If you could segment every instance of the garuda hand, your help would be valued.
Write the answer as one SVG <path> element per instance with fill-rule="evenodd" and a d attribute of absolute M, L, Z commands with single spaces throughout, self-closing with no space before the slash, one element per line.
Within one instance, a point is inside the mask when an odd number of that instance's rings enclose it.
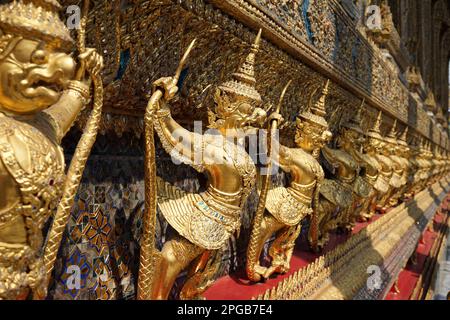
<path fill-rule="evenodd" d="M 173 77 L 164 77 L 157 80 L 153 83 L 153 92 L 154 92 L 159 89 L 163 91 L 164 93 L 163 97 L 166 102 L 168 102 L 172 100 L 175 96 L 177 94 L 178 90 L 177 84 L 175 82 Z"/>
<path fill-rule="evenodd" d="M 80 63 L 80 70 L 84 73 L 83 71 L 87 71 L 91 77 L 98 76 L 103 69 L 104 64 L 103 63 L 103 57 L 99 54 L 98 54 L 96 50 L 92 48 L 87 48 L 83 53 L 78 56 Z M 87 84 L 89 82 L 89 78 L 87 78 L 84 74 L 81 81 Z"/>

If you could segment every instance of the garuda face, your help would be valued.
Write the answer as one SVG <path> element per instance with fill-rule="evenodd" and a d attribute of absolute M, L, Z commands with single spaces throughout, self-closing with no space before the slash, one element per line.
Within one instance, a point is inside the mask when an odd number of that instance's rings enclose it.
<path fill-rule="evenodd" d="M 218 88 L 215 93 L 214 99 L 216 106 L 216 113 L 219 120 L 219 126 L 223 126 L 228 129 L 233 128 L 243 128 L 254 125 L 261 126 L 265 122 L 267 115 L 265 111 L 259 107 L 260 103 L 256 103 L 253 99 L 238 94 L 226 92 Z"/>
<path fill-rule="evenodd" d="M 364 152 L 367 153 L 373 153 L 377 154 L 382 152 L 384 145 L 384 143 L 380 140 L 373 137 L 370 137 L 365 141 L 364 146 Z"/>
<path fill-rule="evenodd" d="M 23 38 L 8 37 L 8 35 L 2 35 L 3 44 L 9 52 L 3 52 L 0 56 L 0 104 L 3 109 L 14 114 L 28 114 L 40 111 L 56 103 L 69 80 L 73 79 L 76 65 L 72 57 L 68 54 L 59 49 L 49 46 L 44 42 Z"/>
<path fill-rule="evenodd" d="M 310 153 L 316 150 L 320 150 L 330 141 L 332 136 L 331 132 L 324 127 L 320 125 L 297 118 L 297 128 L 295 136 L 295 141 L 297 146 L 305 151 Z"/>
<path fill-rule="evenodd" d="M 340 135 L 338 139 L 338 147 L 344 147 L 346 146 L 351 147 L 357 150 L 359 150 L 366 140 L 364 135 L 356 130 L 347 128 L 342 128 L 341 131 Z"/>

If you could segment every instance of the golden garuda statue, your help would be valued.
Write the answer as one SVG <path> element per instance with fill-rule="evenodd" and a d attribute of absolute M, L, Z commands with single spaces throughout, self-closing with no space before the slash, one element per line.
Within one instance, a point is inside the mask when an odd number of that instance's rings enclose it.
<path fill-rule="evenodd" d="M 437 155 L 436 157 L 438 161 L 437 165 L 438 167 L 436 175 L 436 180 L 438 181 L 444 177 L 445 170 L 445 166 L 446 164 L 444 154 L 445 150 L 441 147 L 439 147 L 437 151 Z"/>
<path fill-rule="evenodd" d="M 394 192 L 391 198 L 391 203 L 393 206 L 397 205 L 399 201 L 404 199 L 404 196 L 408 189 L 411 182 L 411 170 L 409 158 L 411 157 L 411 154 L 409 146 L 407 142 L 408 127 L 406 127 L 401 136 L 397 140 L 396 155 L 392 158 L 400 164 L 403 171 L 403 174 L 401 179 L 402 183 L 402 186 L 398 188 L 398 190 Z"/>
<path fill-rule="evenodd" d="M 166 242 L 160 252 L 151 246 L 145 247 L 141 243 L 141 249 L 153 250 L 153 253 L 141 253 L 141 262 L 138 295 L 138 299 L 166 299 L 179 273 L 189 267 L 190 273 L 189 277 L 181 292 L 181 298 L 198 298 L 212 280 L 210 268 L 214 270 L 214 264 L 210 263 L 236 230 L 240 229 L 240 220 L 242 209 L 256 181 L 256 167 L 243 145 L 243 130 L 255 123 L 261 124 L 266 121 L 266 112 L 259 107 L 262 103 L 261 95 L 255 89 L 256 82 L 254 68 L 256 55 L 259 49 L 261 34 L 260 30 L 249 53 L 241 67 L 232 75 L 233 79 L 218 86 L 215 92 L 215 113 L 211 120 L 210 126 L 214 128 L 215 134 L 210 132 L 203 134 L 187 131 L 172 118 L 169 105 L 178 90 L 176 84 L 180 66 L 174 78 L 164 78 L 157 80 L 154 84 L 155 89 L 148 107 L 151 112 L 149 119 L 160 139 L 164 148 L 171 156 L 205 174 L 208 179 L 202 193 L 187 193 L 157 178 L 157 196 L 159 209 L 169 224 L 176 230 L 177 234 Z M 155 201 L 151 194 L 146 193 L 146 201 Z M 152 187 L 151 180 L 146 178 L 147 187 Z M 154 231 L 154 225 L 145 228 L 150 231 Z M 155 267 L 146 267 L 146 260 Z M 145 219 L 155 218 L 153 213 Z M 147 166 L 152 158 L 147 156 Z M 183 143 L 179 144 L 179 137 L 183 138 Z M 149 243 L 153 240 L 150 234 Z M 199 273 L 205 276 L 200 278 Z"/>
<path fill-rule="evenodd" d="M 369 195 L 362 203 L 359 212 L 359 219 L 362 221 L 368 221 L 376 212 L 376 203 L 389 189 L 389 182 L 382 173 L 382 165 L 377 158 L 377 156 L 382 150 L 383 146 L 382 137 L 380 133 L 380 129 L 382 117 L 382 112 L 380 111 L 372 128 L 370 128 L 366 134 L 366 138 L 363 144 L 363 157 L 365 172 L 364 177 L 367 182 L 373 187 Z"/>
<path fill-rule="evenodd" d="M 413 197 L 419 190 L 420 183 L 421 179 L 421 175 L 422 175 L 420 162 L 418 158 L 421 152 L 419 139 L 415 136 L 412 136 L 409 145 L 408 143 L 409 151 L 409 155 L 408 159 L 409 165 L 408 164 L 409 170 L 409 174 L 407 186 L 404 192 L 404 200 L 409 199 Z"/>
<path fill-rule="evenodd" d="M 0 5 L 0 299 L 25 299 L 32 293 L 42 298 L 45 293 L 48 280 L 74 196 L 77 189 L 86 160 L 96 136 L 98 121 L 101 115 L 102 97 L 101 85 L 98 74 L 102 67 L 102 58 L 92 49 L 83 48 L 78 57 L 81 63 L 79 69 L 73 57 L 74 43 L 67 28 L 57 15 L 61 5 L 55 0 L 20 0 Z M 94 109 L 85 131 L 76 150 L 66 179 L 63 150 L 60 145 L 61 140 L 71 127 L 77 116 L 90 100 L 90 80 L 85 78 L 85 69 L 90 73 L 95 88 Z M 44 225 L 57 211 L 45 249 L 43 245 L 45 236 L 43 232 Z"/>
<path fill-rule="evenodd" d="M 446 150 L 444 150 L 443 157 L 443 165 L 444 167 L 443 172 L 446 173 L 450 171 L 450 152 Z"/>
<path fill-rule="evenodd" d="M 442 157 L 442 149 L 439 145 L 435 147 L 434 156 L 436 164 L 435 176 L 435 180 L 438 181 L 441 177 L 443 164 Z"/>
<path fill-rule="evenodd" d="M 431 161 L 432 163 L 432 171 L 431 169 L 432 174 L 432 178 L 431 185 L 438 181 L 439 175 L 438 177 L 439 169 L 439 150 L 437 145 L 432 146 L 434 147 L 430 146 L 430 152 L 432 155 Z"/>
<path fill-rule="evenodd" d="M 447 163 L 446 150 L 443 148 L 441 148 L 441 177 L 444 177 L 446 172 L 447 172 Z"/>
<path fill-rule="evenodd" d="M 441 163 L 441 153 L 440 148 L 439 146 L 435 146 L 433 154 L 434 154 L 433 163 L 434 164 L 433 173 L 434 179 L 433 177 L 434 182 L 437 182 L 440 177 Z"/>
<path fill-rule="evenodd" d="M 359 168 L 358 172 L 352 185 L 353 189 L 353 202 L 344 214 L 339 215 L 341 220 L 338 225 L 341 228 L 346 231 L 351 231 L 354 227 L 363 207 L 362 205 L 373 191 L 373 170 L 376 165 L 371 157 L 366 156 L 363 152 L 363 147 L 366 137 L 361 127 L 362 119 L 362 112 L 365 100 L 363 100 L 361 105 L 355 115 L 355 116 L 345 123 L 340 131 L 341 146 L 341 150 L 345 152 L 352 157 L 354 161 L 358 164 Z"/>
<path fill-rule="evenodd" d="M 431 151 L 431 142 L 429 141 L 425 141 L 424 143 L 423 154 L 423 158 L 422 156 L 424 169 L 423 172 L 424 182 L 423 189 L 431 185 L 432 169 L 433 165 L 432 161 L 433 157 L 433 153 Z"/>
<path fill-rule="evenodd" d="M 359 124 L 360 119 L 353 119 L 342 127 L 336 141 L 337 149 L 326 146 L 322 149 L 323 163 L 325 167 L 331 176 L 329 179 L 325 179 L 320 188 L 320 196 L 318 210 L 317 231 L 311 225 L 310 232 L 310 241 L 314 250 L 319 250 L 327 244 L 329 237 L 329 232 L 338 227 L 349 225 L 349 217 L 356 199 L 368 197 L 370 190 L 370 185 L 365 182 L 359 175 L 360 169 L 360 159 L 361 157 L 355 149 L 363 140 L 362 131 Z M 317 237 L 315 240 L 312 232 L 317 232 Z M 357 117 L 360 117 L 357 111 Z"/>
<path fill-rule="evenodd" d="M 382 195 L 380 194 L 377 200 L 376 209 L 377 211 L 384 212 L 387 210 L 387 204 L 389 197 L 391 191 L 393 187 L 392 182 L 393 182 L 392 178 L 394 173 L 393 168 L 394 165 L 392 161 L 389 156 L 391 155 L 390 148 L 389 144 L 385 141 L 385 137 L 382 137 L 382 140 L 379 141 L 380 145 L 380 152 L 375 156 L 381 165 L 381 172 L 380 176 L 383 180 L 387 182 L 388 190 Z M 394 178 L 394 185 L 398 185 L 399 179 Z"/>
<path fill-rule="evenodd" d="M 389 158 L 391 162 L 392 166 L 392 174 L 391 178 L 389 182 L 390 187 L 388 193 L 384 195 L 379 204 L 381 206 L 381 210 L 384 211 L 390 207 L 396 206 L 398 202 L 398 198 L 394 197 L 395 193 L 401 189 L 407 182 L 407 178 L 405 174 L 405 161 L 398 154 L 400 150 L 398 143 L 397 132 L 397 120 L 395 120 L 393 126 L 390 131 L 388 135 L 384 139 L 386 143 L 384 148 L 385 152 L 385 156 Z"/>
<path fill-rule="evenodd" d="M 419 144 L 419 152 L 416 159 L 418 163 L 418 167 L 419 167 L 417 174 L 417 185 L 416 192 L 418 192 L 426 188 L 427 183 L 429 178 L 429 170 L 431 166 L 430 162 L 428 160 L 428 152 L 426 148 L 426 145 L 425 138 L 421 137 Z"/>
<path fill-rule="evenodd" d="M 247 275 L 251 281 L 259 281 L 263 278 L 267 279 L 274 273 L 284 273 L 289 270 L 290 262 L 294 248 L 295 242 L 301 230 L 301 221 L 313 213 L 313 202 L 317 208 L 318 193 L 320 185 L 324 177 L 324 173 L 318 161 L 321 148 L 331 139 L 332 135 L 328 128 L 328 124 L 324 117 L 325 113 L 325 100 L 328 93 L 328 80 L 319 100 L 306 111 L 298 115 L 296 125 L 295 142 L 298 148 L 289 148 L 280 144 L 278 155 L 274 158 L 281 169 L 285 172 L 290 174 L 291 180 L 288 187 L 280 186 L 270 189 L 267 194 L 264 213 L 260 222 L 254 221 L 251 239 L 247 252 Z M 276 233 L 275 240 L 268 251 L 272 259 L 270 267 L 262 267 L 259 262 L 262 250 L 266 241 Z M 274 113 L 270 117 L 275 117 Z"/>
<path fill-rule="evenodd" d="M 448 165 L 448 154 L 445 148 L 443 146 L 441 149 L 442 168 L 442 172 L 446 172 Z"/>
<path fill-rule="evenodd" d="M 441 148 L 441 177 L 444 177 L 448 170 L 448 166 L 447 151 L 443 148 Z"/>

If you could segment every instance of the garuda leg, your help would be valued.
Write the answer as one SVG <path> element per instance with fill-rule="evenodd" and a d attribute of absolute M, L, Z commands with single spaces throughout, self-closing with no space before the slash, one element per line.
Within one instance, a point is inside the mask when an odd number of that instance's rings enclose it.
<path fill-rule="evenodd" d="M 285 273 L 289 271 L 291 259 L 295 245 L 295 242 L 299 235 L 301 231 L 301 224 L 297 224 L 299 225 L 288 227 L 284 227 L 278 232 L 275 240 L 272 244 L 269 250 L 269 254 L 272 259 L 271 267 L 267 271 L 265 275 L 265 279 L 269 277 L 274 273 Z"/>
<path fill-rule="evenodd" d="M 261 266 L 259 260 L 261 256 L 262 251 L 266 242 L 273 234 L 277 232 L 284 227 L 287 227 L 283 223 L 279 222 L 276 218 L 266 211 L 263 218 L 260 228 L 259 236 L 257 244 L 255 249 L 256 253 L 255 257 L 257 257 L 258 261 L 255 261 L 255 267 L 256 273 L 265 278 L 265 275 L 268 269 L 265 267 Z"/>
<path fill-rule="evenodd" d="M 316 231 L 317 233 L 317 247 L 312 249 L 316 251 L 320 251 L 328 241 L 329 237 L 328 233 L 330 229 L 332 223 L 329 223 L 333 220 L 333 214 L 336 209 L 336 205 L 335 205 L 324 197 L 320 197 L 319 204 L 317 210 L 317 223 L 318 227 Z M 312 231 L 313 231 L 310 227 L 309 238 L 310 244 L 313 244 Z"/>
<path fill-rule="evenodd" d="M 372 191 L 368 198 L 364 199 L 361 208 L 358 213 L 358 220 L 361 221 L 366 221 L 370 219 L 373 215 L 375 212 L 373 206 L 374 201 L 377 197 L 377 191 L 373 190 Z"/>
<path fill-rule="evenodd" d="M 180 272 L 188 268 L 192 261 L 194 260 L 207 250 L 200 247 L 177 235 L 177 236 L 165 243 L 161 252 L 161 258 L 159 262 L 158 268 L 154 269 L 158 272 L 155 275 L 153 286 L 153 300 L 167 300 L 174 283 Z"/>

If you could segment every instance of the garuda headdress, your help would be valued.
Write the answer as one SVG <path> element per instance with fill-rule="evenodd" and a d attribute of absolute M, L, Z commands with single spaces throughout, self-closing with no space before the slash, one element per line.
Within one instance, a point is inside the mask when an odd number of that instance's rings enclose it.
<path fill-rule="evenodd" d="M 7 4 L 0 5 L 0 30 L 7 34 L 21 36 L 31 39 L 43 41 L 52 46 L 60 48 L 71 49 L 74 42 L 67 27 L 60 19 L 58 13 L 61 7 L 57 0 L 15 0 Z M 4 45 L 0 43 L 0 57 L 7 43 Z"/>
<path fill-rule="evenodd" d="M 356 131 L 362 134 L 364 134 L 364 133 L 361 127 L 362 117 L 362 111 L 365 103 L 365 99 L 363 99 L 361 106 L 359 106 L 357 111 L 354 117 L 353 117 L 342 126 L 344 127 Z"/>
<path fill-rule="evenodd" d="M 395 119 L 393 126 L 391 129 L 391 130 L 387 136 L 386 136 L 385 140 L 390 143 L 393 144 L 397 144 L 397 120 Z"/>
<path fill-rule="evenodd" d="M 324 129 L 328 129 L 328 123 L 324 117 L 326 113 L 325 104 L 326 98 L 329 92 L 329 86 L 330 80 L 328 80 L 323 88 L 320 98 L 316 101 L 314 105 L 310 106 L 309 110 L 306 111 L 298 115 L 300 119 L 310 123 L 324 127 Z"/>
<path fill-rule="evenodd" d="M 255 72 L 254 68 L 256 55 L 258 53 L 261 39 L 262 30 L 260 29 L 256 38 L 254 42 L 251 47 L 250 52 L 247 56 L 243 64 L 238 68 L 237 72 L 232 74 L 233 79 L 222 84 L 218 88 L 225 92 L 226 92 L 249 98 L 253 100 L 259 105 L 262 101 L 261 96 L 255 88 L 256 81 L 255 76 Z"/>
<path fill-rule="evenodd" d="M 397 139 L 398 144 L 399 144 L 406 147 L 408 146 L 407 140 L 407 136 L 409 128 L 407 126 L 398 140 Z"/>
<path fill-rule="evenodd" d="M 381 140 L 382 138 L 380 129 L 382 121 L 382 113 L 383 112 L 379 111 L 378 115 L 373 127 L 368 131 L 367 136 L 377 139 Z"/>

